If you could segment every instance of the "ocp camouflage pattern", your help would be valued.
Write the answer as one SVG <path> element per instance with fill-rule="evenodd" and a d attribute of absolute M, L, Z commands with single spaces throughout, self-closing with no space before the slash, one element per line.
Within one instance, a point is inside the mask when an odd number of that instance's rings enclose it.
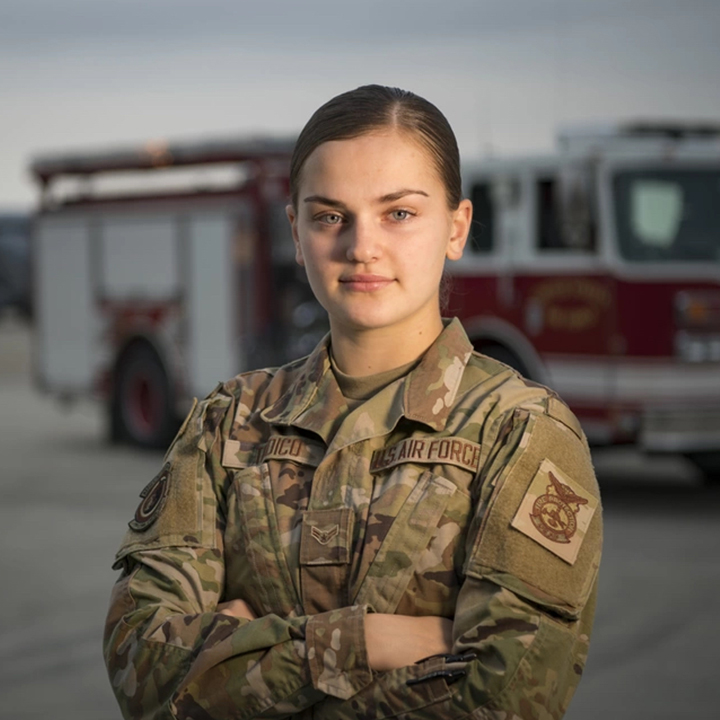
<path fill-rule="evenodd" d="M 321 718 L 325 720 L 380 718 L 561 718 L 586 665 L 602 537 L 601 511 L 598 506 L 571 565 L 510 524 L 545 459 L 589 497 L 600 498 L 587 446 L 576 419 L 552 391 L 521 379 L 512 369 L 474 352 L 458 320 L 452 321 L 409 374 L 349 411 L 330 366 L 327 339 L 307 358 L 281 368 L 245 373 L 223 384 L 196 406 L 168 452 L 168 488 L 157 516 L 141 531 L 129 530 L 115 560 L 122 573 L 113 591 L 104 640 L 105 657 L 113 689 L 125 718 Z M 454 620 L 454 658 L 435 657 L 395 671 L 379 673 L 369 669 L 363 623 L 367 612 L 444 616 Z M 216 612 L 218 603 L 237 598 L 247 601 L 259 618 L 250 622 Z M 451 684 L 442 672 L 449 669 L 457 672 Z"/>

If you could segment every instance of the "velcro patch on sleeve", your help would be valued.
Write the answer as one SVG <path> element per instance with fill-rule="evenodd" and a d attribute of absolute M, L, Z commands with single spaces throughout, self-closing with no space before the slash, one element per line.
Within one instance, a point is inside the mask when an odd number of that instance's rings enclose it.
<path fill-rule="evenodd" d="M 370 472 L 379 472 L 403 463 L 420 463 L 449 464 L 463 468 L 472 472 L 476 472 L 479 466 L 481 446 L 479 444 L 460 437 L 407 438 L 392 446 L 375 451 L 372 456 Z"/>
<path fill-rule="evenodd" d="M 208 411 L 225 410 L 230 398 L 215 396 L 197 405 L 184 425 L 184 429 L 174 440 L 162 469 L 141 492 L 141 500 L 118 551 L 114 567 L 119 567 L 122 559 L 130 554 L 149 549 L 165 547 L 217 547 L 216 517 L 217 501 L 212 479 L 206 471 L 206 434 L 202 423 Z"/>
<path fill-rule="evenodd" d="M 598 499 L 566 475 L 549 460 L 544 459 L 533 479 L 511 523 L 512 527 L 524 534 L 571 565 L 575 562 L 591 520 L 599 503 Z"/>

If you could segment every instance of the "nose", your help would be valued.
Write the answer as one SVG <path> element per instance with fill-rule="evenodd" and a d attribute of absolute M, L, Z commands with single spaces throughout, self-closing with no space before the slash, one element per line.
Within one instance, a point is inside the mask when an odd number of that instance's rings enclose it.
<path fill-rule="evenodd" d="M 347 232 L 347 243 L 346 256 L 349 261 L 363 264 L 367 264 L 377 260 L 380 254 L 380 248 L 377 235 L 373 227 L 371 222 L 357 218 Z"/>

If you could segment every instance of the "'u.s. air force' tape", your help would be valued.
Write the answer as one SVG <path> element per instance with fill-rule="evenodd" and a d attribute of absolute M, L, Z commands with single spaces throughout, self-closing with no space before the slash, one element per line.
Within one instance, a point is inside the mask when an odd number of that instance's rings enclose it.
<path fill-rule="evenodd" d="M 479 466 L 481 445 L 463 438 L 453 437 L 443 438 L 407 438 L 392 446 L 375 451 L 372 456 L 370 472 L 378 472 L 402 463 L 432 463 L 456 465 L 470 471 L 475 472 Z"/>

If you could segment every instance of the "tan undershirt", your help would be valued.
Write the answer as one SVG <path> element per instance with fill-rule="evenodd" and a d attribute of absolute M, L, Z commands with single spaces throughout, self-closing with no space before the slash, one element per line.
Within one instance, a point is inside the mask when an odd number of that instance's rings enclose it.
<path fill-rule="evenodd" d="M 350 411 L 394 381 L 404 376 L 419 363 L 419 358 L 397 368 L 367 376 L 348 376 L 338 369 L 331 352 L 330 357 L 331 367 L 341 392 L 347 402 Z"/>

